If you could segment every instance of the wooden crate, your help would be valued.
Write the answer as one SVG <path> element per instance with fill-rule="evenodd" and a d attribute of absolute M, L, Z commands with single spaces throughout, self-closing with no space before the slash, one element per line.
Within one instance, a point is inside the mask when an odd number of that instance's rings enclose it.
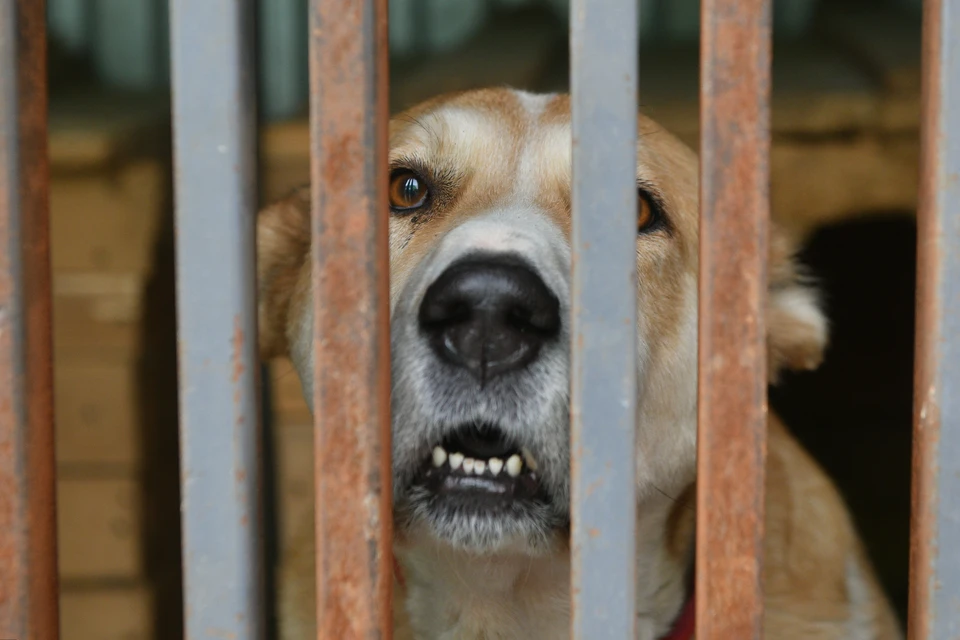
<path fill-rule="evenodd" d="M 144 281 L 141 274 L 124 273 L 58 272 L 53 275 L 53 314 L 55 359 L 65 356 L 77 357 L 84 355 L 95 362 L 106 354 L 135 354 L 142 336 L 141 316 Z"/>
<path fill-rule="evenodd" d="M 143 561 L 139 505 L 139 485 L 135 477 L 78 477 L 62 474 L 58 481 L 58 540 L 60 576 L 64 584 L 111 580 L 132 580 L 142 576 Z"/>
<path fill-rule="evenodd" d="M 90 167 L 87 171 L 54 172 L 50 190 L 52 261 L 53 271 L 134 273 L 142 274 L 150 268 L 153 242 L 156 236 L 164 201 L 165 178 L 162 164 L 157 159 L 136 159 L 123 166 Z"/>
<path fill-rule="evenodd" d="M 312 418 L 307 404 L 304 397 L 300 379 L 291 361 L 286 358 L 279 358 L 269 363 L 271 399 L 272 410 L 279 424 L 312 424 Z"/>
<path fill-rule="evenodd" d="M 314 516 L 313 429 L 311 422 L 278 424 L 274 432 L 276 447 L 278 454 L 278 473 L 277 490 L 279 497 L 278 524 L 280 532 L 280 551 L 282 555 L 288 548 L 290 544 L 310 521 Z"/>
<path fill-rule="evenodd" d="M 151 590 L 141 584 L 119 586 L 68 588 L 63 590 L 60 598 L 61 640 L 151 640 L 154 636 L 152 626 L 153 605 Z"/>
<path fill-rule="evenodd" d="M 168 97 L 91 92 L 59 97 L 51 103 L 50 125 L 51 207 L 56 442 L 58 469 L 58 530 L 60 577 L 64 592 L 64 629 L 66 638 L 147 638 L 146 585 L 135 592 L 74 591 L 75 587 L 138 580 L 144 576 L 140 470 L 143 462 L 135 383 L 140 342 L 144 283 L 152 267 L 155 240 L 164 216 L 170 215 L 168 158 L 164 139 L 169 136 Z"/>
<path fill-rule="evenodd" d="M 130 475 L 140 467 L 142 455 L 135 384 L 136 360 L 124 355 L 113 357 L 109 355 L 103 358 L 60 356 L 55 369 L 55 400 L 57 439 L 57 461 L 62 473 L 74 470 L 108 471 Z"/>
<path fill-rule="evenodd" d="M 270 203 L 280 198 L 293 189 L 310 183 L 310 143 L 309 122 L 305 119 L 296 119 L 270 125 L 263 130 L 261 136 L 262 163 L 260 196 L 263 203 Z"/>

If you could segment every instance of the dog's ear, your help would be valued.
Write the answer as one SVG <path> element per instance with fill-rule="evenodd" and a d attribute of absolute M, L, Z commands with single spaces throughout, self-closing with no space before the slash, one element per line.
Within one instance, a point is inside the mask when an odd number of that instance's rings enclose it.
<path fill-rule="evenodd" d="M 828 325 L 819 294 L 812 281 L 801 269 L 795 258 L 793 240 L 785 230 L 775 225 L 771 225 L 770 242 L 769 283 L 767 310 L 768 380 L 774 384 L 783 370 L 814 370 L 821 363 L 828 339 Z"/>
<path fill-rule="evenodd" d="M 301 187 L 284 198 L 260 211 L 258 215 L 256 232 L 257 256 L 259 345 L 261 357 L 265 359 L 289 354 L 288 321 L 293 303 L 310 284 L 310 187 Z"/>

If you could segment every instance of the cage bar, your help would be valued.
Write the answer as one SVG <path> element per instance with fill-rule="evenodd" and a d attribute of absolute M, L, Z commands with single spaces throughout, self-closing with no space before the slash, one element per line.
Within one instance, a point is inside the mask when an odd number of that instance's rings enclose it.
<path fill-rule="evenodd" d="M 636 536 L 635 414 L 637 385 L 636 363 L 637 87 L 638 57 L 636 0 L 601 2 L 574 0 L 571 7 L 571 89 L 573 174 L 572 193 L 573 228 L 571 422 L 571 551 L 572 639 L 635 638 Z"/>
<path fill-rule="evenodd" d="M 260 492 L 258 362 L 255 291 L 256 135 L 251 1 L 247 0 L 208 2 L 173 0 L 170 6 L 175 169 L 177 311 L 179 368 L 185 631 L 188 640 L 212 639 L 261 640 L 264 631 L 261 497 Z"/>
<path fill-rule="evenodd" d="M 313 325 L 313 376 L 316 478 L 317 638 L 391 638 L 392 536 L 390 449 L 390 381 L 387 156 L 388 109 L 387 0 L 312 0 L 310 7 L 310 77 L 312 217 Z"/>
<path fill-rule="evenodd" d="M 960 0 L 925 0 L 924 7 L 923 42 L 923 91 L 918 236 L 917 310 L 914 403 L 913 501 L 911 529 L 909 627 L 910 640 L 929 640 L 960 637 L 960 484 Z"/>
<path fill-rule="evenodd" d="M 697 637 L 704 640 L 761 638 L 762 622 L 762 576 L 767 403 L 766 356 L 764 310 L 766 297 L 769 203 L 771 4 L 768 0 L 703 0 L 701 18 L 701 135 L 698 448 L 697 551 L 696 555 Z"/>
<path fill-rule="evenodd" d="M 59 633 L 53 404 L 50 247 L 49 242 L 49 169 L 47 149 L 47 92 L 45 2 L 41 0 L 12 0 L 0 3 L 0 577 L 0 637 L 28 640 L 55 640 Z"/>

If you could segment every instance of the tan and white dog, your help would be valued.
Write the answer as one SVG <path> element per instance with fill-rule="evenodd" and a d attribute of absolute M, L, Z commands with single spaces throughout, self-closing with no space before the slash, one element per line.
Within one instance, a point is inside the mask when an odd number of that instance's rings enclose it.
<path fill-rule="evenodd" d="M 433 99 L 393 119 L 390 126 L 390 220 L 393 472 L 396 555 L 404 577 L 396 592 L 396 638 L 537 640 L 569 637 L 569 370 L 571 129 L 568 97 L 498 89 L 467 92 Z M 638 639 L 685 638 L 694 546 L 697 360 L 698 183 L 696 154 L 653 123 L 641 116 L 637 166 L 638 212 L 636 247 L 638 282 L 637 421 Z M 765 637 L 775 639 L 899 639 L 898 626 L 835 487 L 774 416 L 770 418 L 767 480 Z M 264 356 L 290 354 L 306 390 L 312 386 L 309 190 L 303 189 L 260 213 L 258 226 L 261 346 Z M 801 277 L 783 231 L 771 230 L 767 338 L 771 381 L 783 368 L 808 369 L 819 365 L 828 333 L 816 293 Z M 307 522 L 296 550 L 283 560 L 281 605 L 284 640 L 314 638 L 314 576 L 312 522 Z"/>

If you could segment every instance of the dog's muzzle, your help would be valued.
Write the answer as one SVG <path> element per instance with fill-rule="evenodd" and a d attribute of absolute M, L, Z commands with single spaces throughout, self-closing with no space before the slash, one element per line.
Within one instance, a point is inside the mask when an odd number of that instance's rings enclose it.
<path fill-rule="evenodd" d="M 559 301 L 537 274 L 520 259 L 509 255 L 468 257 L 452 263 L 428 288 L 419 309 L 418 320 L 421 333 L 438 359 L 453 368 L 467 372 L 482 389 L 498 378 L 522 370 L 537 359 L 544 345 L 557 339 L 561 324 Z M 501 506 L 504 502 L 544 499 L 537 474 L 537 463 L 529 449 L 507 435 L 496 422 L 462 424 L 451 430 L 434 446 L 417 479 L 431 493 L 453 501 L 458 506 L 479 509 Z"/>
<path fill-rule="evenodd" d="M 397 300 L 392 320 L 394 489 L 399 525 L 425 524 L 440 538 L 475 549 L 495 547 L 507 539 L 542 539 L 566 522 L 569 460 L 568 402 L 569 336 L 566 326 L 568 257 L 562 235 L 555 238 L 541 218 L 533 213 L 504 220 L 494 217 L 467 223 L 449 233 L 406 283 Z"/>

